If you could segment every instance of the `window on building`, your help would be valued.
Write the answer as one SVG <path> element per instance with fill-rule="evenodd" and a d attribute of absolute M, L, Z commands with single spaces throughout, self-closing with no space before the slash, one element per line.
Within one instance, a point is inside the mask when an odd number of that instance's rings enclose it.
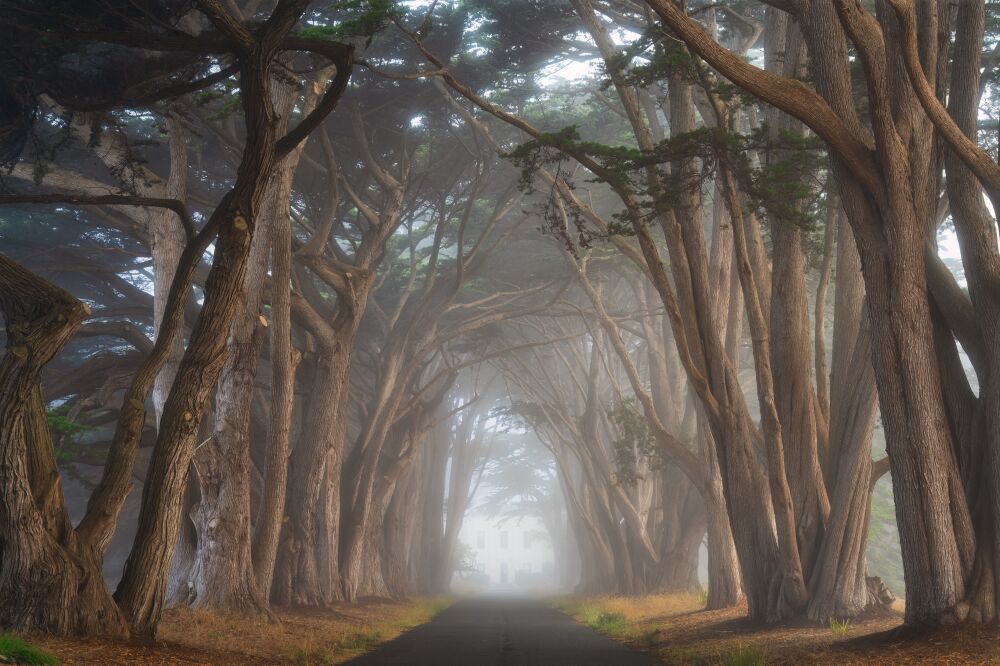
<path fill-rule="evenodd" d="M 500 533 L 500 547 L 506 549 L 508 546 L 508 534 L 505 530 Z"/>

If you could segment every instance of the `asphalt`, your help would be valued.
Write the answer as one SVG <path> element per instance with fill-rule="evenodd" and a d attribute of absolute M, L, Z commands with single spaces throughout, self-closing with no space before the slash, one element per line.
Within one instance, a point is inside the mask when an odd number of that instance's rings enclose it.
<path fill-rule="evenodd" d="M 439 614 L 433 620 L 410 631 L 373 651 L 347 663 L 354 666 L 557 666 L 645 666 L 662 665 L 659 661 L 624 646 L 588 628 L 577 624 L 564 614 L 548 606 L 541 600 L 494 597 L 461 600 Z"/>

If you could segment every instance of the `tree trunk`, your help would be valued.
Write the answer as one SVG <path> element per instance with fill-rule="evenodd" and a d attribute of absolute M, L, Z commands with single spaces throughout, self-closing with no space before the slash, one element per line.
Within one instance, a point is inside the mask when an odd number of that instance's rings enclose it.
<path fill-rule="evenodd" d="M 0 626 L 19 631 L 44 631 L 59 634 L 105 634 L 121 636 L 127 633 L 125 620 L 105 587 L 99 558 L 89 549 L 81 547 L 67 514 L 39 384 L 41 370 L 62 348 L 89 313 L 89 309 L 66 292 L 37 277 L 0 254 L 0 305 L 6 325 L 6 350 L 0 361 L 0 453 L 0 599 Z"/>
<path fill-rule="evenodd" d="M 280 161 L 265 188 L 258 220 L 249 252 L 242 296 L 229 333 L 226 364 L 223 368 L 216 393 L 216 414 L 215 431 L 209 439 L 197 446 L 191 471 L 198 485 L 198 502 L 191 514 L 197 538 L 196 554 L 192 569 L 187 602 L 194 607 L 258 615 L 269 615 L 266 597 L 259 593 L 251 556 L 250 439 L 258 359 L 263 341 L 262 296 L 267 276 L 273 228 L 288 225 L 288 205 L 295 169 L 300 153 L 297 149 Z M 277 131 L 284 132 L 297 95 L 290 84 L 276 84 L 271 100 L 279 117 Z"/>
<path fill-rule="evenodd" d="M 270 598 L 281 528 L 284 521 L 291 425 L 294 405 L 295 369 L 302 355 L 292 347 L 291 330 L 291 226 L 287 220 L 277 219 L 273 228 L 271 314 L 271 407 L 268 438 L 264 469 L 264 482 L 254 535 L 252 553 L 257 584 L 264 599 Z"/>
<path fill-rule="evenodd" d="M 133 632 L 142 635 L 153 635 L 162 612 L 172 550 L 177 537 L 184 485 L 205 403 L 217 380 L 226 359 L 226 343 L 229 327 L 239 307 L 254 227 L 264 192 L 275 163 L 275 117 L 270 101 L 268 71 L 274 45 L 258 46 L 241 68 L 241 97 L 248 125 L 248 137 L 234 188 L 223 199 L 213 213 L 221 222 L 212 268 L 206 281 L 204 303 L 166 403 L 143 494 L 141 511 L 135 540 L 115 597 L 128 616 Z"/>
<path fill-rule="evenodd" d="M 169 294 L 186 242 L 184 230 L 172 210 L 162 209 L 149 214 L 150 221 L 151 255 L 153 263 L 153 282 L 154 328 L 158 335 L 164 319 Z M 167 126 L 169 131 L 170 161 L 170 172 L 164 196 L 182 201 L 186 199 L 187 155 L 185 139 L 180 121 L 171 115 L 167 117 Z M 184 349 L 184 335 L 175 335 L 165 361 L 153 384 L 152 397 L 156 418 L 158 424 Z"/>
<path fill-rule="evenodd" d="M 333 347 L 320 349 L 316 356 L 315 376 L 301 440 L 296 445 L 289 462 L 286 514 L 288 518 L 283 528 L 272 591 L 274 602 L 281 604 L 317 606 L 339 597 L 339 588 L 327 589 L 320 584 L 317 538 L 337 539 L 336 526 L 339 516 L 340 497 L 339 478 L 344 436 L 344 392 L 347 384 L 353 335 L 346 335 Z M 335 566 L 337 558 L 331 554 L 325 558 L 329 566 Z M 329 518 L 320 523 L 321 514 Z M 324 485 L 333 486 L 324 492 Z"/>
<path fill-rule="evenodd" d="M 723 485 L 714 443 L 710 441 L 705 444 L 705 454 L 708 460 L 710 473 L 705 494 L 707 525 L 708 586 L 707 594 L 706 609 L 711 610 L 730 607 L 739 603 L 743 598 L 740 568 L 723 490 Z M 703 424 L 701 429 L 705 437 L 712 437 L 703 419 L 699 419 Z"/>

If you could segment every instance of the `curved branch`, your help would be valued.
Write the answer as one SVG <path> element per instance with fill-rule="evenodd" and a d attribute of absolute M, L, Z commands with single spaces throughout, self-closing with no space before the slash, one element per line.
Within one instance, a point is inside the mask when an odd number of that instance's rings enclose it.
<path fill-rule="evenodd" d="M 189 241 L 193 240 L 196 234 L 192 219 L 185 205 L 177 199 L 120 195 L 82 195 L 60 194 L 0 194 L 0 205 L 70 204 L 77 205 L 120 205 L 167 208 L 175 212 L 184 228 L 186 237 Z"/>
<path fill-rule="evenodd" d="M 818 93 L 799 81 L 772 73 L 751 65 L 720 45 L 695 21 L 689 17 L 671 0 L 646 0 L 665 23 L 696 53 L 735 84 L 805 123 L 830 145 L 872 193 L 881 193 L 882 187 L 872 153 L 872 146 L 853 132 Z"/>
<path fill-rule="evenodd" d="M 916 8 L 914 0 L 887 0 L 900 19 L 903 47 L 902 58 L 914 90 L 926 114 L 954 152 L 978 178 L 987 192 L 995 210 L 1000 206 L 1000 167 L 987 152 L 961 130 L 937 96 L 927 80 L 920 62 L 917 41 Z"/>

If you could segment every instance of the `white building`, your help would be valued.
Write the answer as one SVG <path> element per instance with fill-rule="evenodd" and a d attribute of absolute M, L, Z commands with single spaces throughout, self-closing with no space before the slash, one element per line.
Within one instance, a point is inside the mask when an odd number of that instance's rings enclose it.
<path fill-rule="evenodd" d="M 501 522 L 475 514 L 465 516 L 459 538 L 462 545 L 459 550 L 469 554 L 466 558 L 474 571 L 460 571 L 456 573 L 454 588 L 486 588 L 494 590 L 514 589 L 545 589 L 555 587 L 557 581 L 554 569 L 554 555 L 550 537 L 544 526 L 539 520 L 529 517 Z"/>

